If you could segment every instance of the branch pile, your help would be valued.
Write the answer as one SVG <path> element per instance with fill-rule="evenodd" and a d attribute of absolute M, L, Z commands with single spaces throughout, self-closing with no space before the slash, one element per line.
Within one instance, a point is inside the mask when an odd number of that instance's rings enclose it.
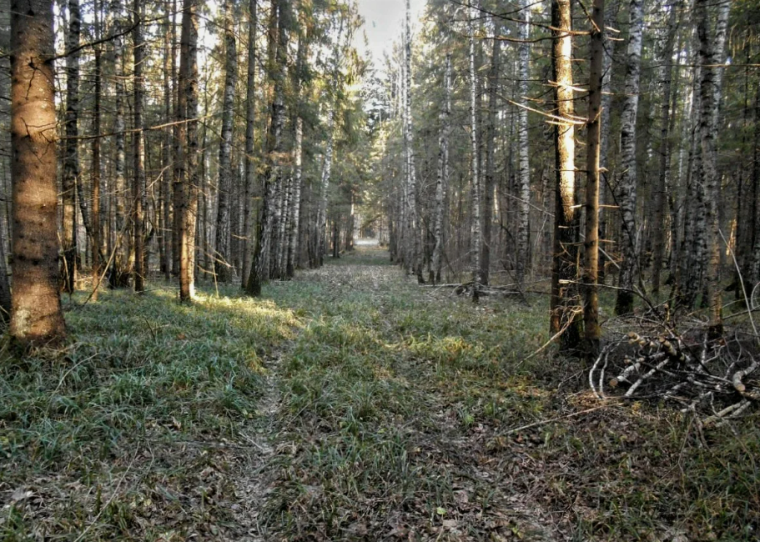
<path fill-rule="evenodd" d="M 680 404 L 682 412 L 693 412 L 707 426 L 714 425 L 718 426 L 745 413 L 751 406 L 760 402 L 760 389 L 758 353 L 755 341 L 742 341 L 737 334 L 732 338 L 709 339 L 707 329 L 678 335 L 673 329 L 658 328 L 658 333 L 643 335 L 633 332 L 606 346 L 596 360 L 589 374 L 589 384 L 598 398 L 620 397 L 633 400 L 661 400 Z"/>

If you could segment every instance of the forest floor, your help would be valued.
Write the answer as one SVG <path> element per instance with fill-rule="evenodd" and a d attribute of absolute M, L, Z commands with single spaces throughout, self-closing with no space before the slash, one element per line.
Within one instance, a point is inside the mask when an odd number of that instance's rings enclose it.
<path fill-rule="evenodd" d="M 127 292 L 104 292 L 99 302 L 83 305 L 84 294 L 66 302 L 71 341 L 66 348 L 18 360 L 3 350 L 0 362 L 0 540 L 147 541 L 214 540 L 430 540 L 642 541 L 757 540 L 760 535 L 760 425 L 756 416 L 701 434 L 690 418 L 657 403 L 599 403 L 587 389 L 586 369 L 579 361 L 554 359 L 550 349 L 530 358 L 548 339 L 546 296 L 533 295 L 528 306 L 515 299 L 488 298 L 476 306 L 444 289 L 420 287 L 388 263 L 387 252 L 366 246 L 358 251 L 315 271 L 300 272 L 294 281 L 271 283 L 262 301 L 240 297 L 236 288 L 203 291 L 192 306 L 178 305 L 173 288 L 158 288 L 140 296 Z"/>

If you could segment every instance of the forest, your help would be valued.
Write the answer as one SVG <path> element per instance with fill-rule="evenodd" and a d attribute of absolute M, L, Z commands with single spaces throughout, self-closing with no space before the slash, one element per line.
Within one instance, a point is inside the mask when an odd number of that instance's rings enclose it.
<path fill-rule="evenodd" d="M 760 541 L 760 331 L 760 0 L 0 0 L 0 541 L 336 541 L 349 540 L 480 541 Z M 378 44 L 377 26 L 395 38 Z"/>

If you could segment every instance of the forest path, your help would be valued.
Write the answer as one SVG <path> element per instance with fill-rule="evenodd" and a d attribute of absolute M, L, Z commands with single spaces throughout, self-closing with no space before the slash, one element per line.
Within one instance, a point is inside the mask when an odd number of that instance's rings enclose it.
<path fill-rule="evenodd" d="M 273 283 L 265 293 L 279 308 L 292 310 L 301 322 L 301 330 L 275 369 L 279 403 L 266 421 L 272 428 L 271 454 L 261 472 L 267 487 L 257 486 L 253 506 L 261 539 L 314 540 L 505 540 L 515 536 L 525 540 L 559 540 L 555 527 L 562 515 L 550 514 L 540 502 L 539 486 L 531 484 L 542 468 L 530 451 L 536 443 L 498 436 L 507 429 L 535 421 L 549 400 L 546 392 L 528 387 L 523 379 L 505 374 L 503 360 L 518 360 L 544 338 L 533 333 L 541 309 L 519 308 L 512 301 L 492 300 L 478 306 L 442 290 L 420 287 L 389 262 L 386 250 L 366 246 L 318 270 L 300 272 L 294 281 Z"/>

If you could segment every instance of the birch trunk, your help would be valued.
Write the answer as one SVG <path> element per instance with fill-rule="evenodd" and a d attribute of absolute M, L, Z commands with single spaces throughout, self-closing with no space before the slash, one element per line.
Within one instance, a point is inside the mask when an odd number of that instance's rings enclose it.
<path fill-rule="evenodd" d="M 516 270 L 517 287 L 520 291 L 524 290 L 525 280 L 527 271 L 530 267 L 530 173 L 528 127 L 528 111 L 522 107 L 517 112 L 518 134 L 518 174 L 519 182 L 518 223 Z M 521 14 L 524 20 L 519 26 L 518 38 L 522 41 L 519 47 L 519 59 L 518 86 L 519 100 L 526 101 L 528 92 L 530 49 L 529 39 L 530 17 L 529 0 L 521 0 Z"/>
<path fill-rule="evenodd" d="M 673 53 L 677 28 L 677 14 L 678 6 L 670 6 L 670 12 L 668 16 L 668 27 L 664 45 L 662 49 L 663 62 L 661 91 L 662 91 L 660 142 L 660 170 L 654 196 L 653 255 L 652 290 L 653 295 L 658 295 L 660 290 L 660 280 L 664 257 L 666 222 L 665 217 L 667 188 L 670 182 L 670 164 L 671 160 L 670 125 L 672 78 Z"/>
<path fill-rule="evenodd" d="M 619 286 L 616 303 L 616 314 L 621 315 L 633 312 L 634 293 L 633 295 L 634 279 L 638 271 L 637 232 L 636 210 L 637 202 L 636 125 L 638 108 L 643 27 L 643 0 L 632 0 L 630 4 L 630 26 L 626 56 L 626 73 L 624 87 L 625 99 L 621 116 L 621 163 L 623 172 L 620 184 L 619 202 L 622 218 L 622 243 L 623 259 L 621 263 Z"/>
<path fill-rule="evenodd" d="M 173 239 L 172 215 L 171 208 L 174 170 L 172 146 L 172 128 L 164 130 L 163 152 L 162 160 L 164 171 L 162 177 L 163 226 L 161 239 L 162 247 L 162 259 L 161 270 L 167 280 L 171 279 Z M 167 0 L 164 5 L 166 19 L 164 35 L 164 112 L 166 122 L 170 122 L 172 117 L 172 86 L 176 85 L 171 66 L 173 59 L 173 15 L 170 11 L 170 4 Z"/>
<path fill-rule="evenodd" d="M 282 177 L 283 131 L 285 118 L 284 89 L 287 66 L 287 14 L 288 4 L 283 0 L 272 0 L 272 27 L 276 29 L 274 61 L 270 63 L 272 68 L 271 75 L 273 82 L 273 100 L 271 106 L 271 119 L 267 137 L 267 167 L 257 241 L 246 291 L 250 295 L 259 297 L 264 282 L 268 280 L 272 262 L 272 242 L 274 238 L 274 213 L 277 203 L 275 190 Z"/>
<path fill-rule="evenodd" d="M 710 333 L 716 337 L 722 335 L 723 326 L 722 317 L 722 301 L 720 283 L 720 255 L 721 241 L 718 208 L 720 196 L 720 181 L 717 169 L 716 133 L 718 121 L 718 112 L 721 96 L 721 79 L 715 66 L 724 62 L 724 50 L 730 4 L 725 2 L 718 7 L 718 16 L 714 37 L 710 40 L 709 8 L 707 0 L 696 0 L 695 7 L 698 19 L 697 29 L 700 45 L 699 53 L 702 74 L 701 83 L 701 95 L 700 142 L 702 154 L 702 181 L 707 198 L 706 214 L 707 232 L 707 260 L 706 267 Z"/>
<path fill-rule="evenodd" d="M 486 131 L 486 148 L 483 207 L 483 248 L 481 262 L 481 280 L 484 285 L 488 285 L 490 280 L 490 270 L 493 216 L 496 159 L 495 154 L 496 122 L 499 77 L 501 58 L 501 40 L 493 40 L 492 47 L 491 65 L 488 77 L 488 105 Z"/>
<path fill-rule="evenodd" d="M 444 80 L 444 105 L 440 113 L 441 129 L 439 140 L 439 154 L 435 202 L 435 220 L 434 233 L 435 243 L 432 258 L 432 264 L 430 272 L 430 282 L 434 284 L 441 281 L 441 276 L 443 245 L 443 236 L 445 204 L 449 183 L 449 148 L 451 105 L 451 53 L 449 52 L 446 57 Z"/>
<path fill-rule="evenodd" d="M 478 167 L 478 158 L 477 87 L 477 77 L 475 57 L 476 52 L 475 41 L 475 21 L 478 16 L 478 12 L 472 5 L 469 10 L 469 37 L 470 115 L 471 168 L 472 182 L 472 202 L 473 208 L 472 219 L 473 223 L 472 230 L 473 245 L 472 249 L 473 301 L 478 302 L 482 280 L 481 275 L 482 234 L 481 225 L 481 191 Z"/>
<path fill-rule="evenodd" d="M 420 243 L 421 234 L 418 223 L 416 167 L 415 163 L 412 103 L 411 97 L 412 91 L 412 54 L 411 13 L 410 0 L 406 0 L 405 63 L 405 86 L 406 90 L 404 107 L 406 112 L 405 119 L 405 141 L 407 160 L 407 181 L 406 185 L 407 191 L 406 203 L 407 207 L 407 239 L 409 251 L 409 257 L 408 266 L 417 277 L 419 283 L 423 283 Z"/>

